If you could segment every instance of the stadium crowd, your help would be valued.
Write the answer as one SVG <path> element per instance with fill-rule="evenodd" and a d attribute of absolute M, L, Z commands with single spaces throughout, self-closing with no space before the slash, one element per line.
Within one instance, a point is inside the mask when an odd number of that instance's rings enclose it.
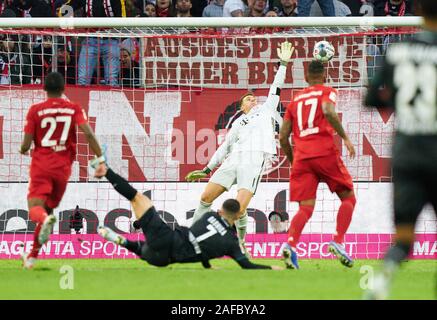
<path fill-rule="evenodd" d="M 0 17 L 51 17 L 75 14 L 75 16 L 94 17 L 118 16 L 124 17 L 213 17 L 250 16 L 254 17 L 271 16 L 360 16 L 364 15 L 377 16 L 403 16 L 412 14 L 413 0 L 273 0 L 135 0 L 10 0 L 0 0 Z M 75 12 L 67 11 L 64 5 L 71 6 Z"/>
<path fill-rule="evenodd" d="M 0 0 L 0 19 L 10 17 L 60 17 L 73 15 L 79 17 L 228 17 L 324 16 L 398 16 L 413 15 L 413 0 L 234 0 L 25 0 Z M 68 84 L 88 85 L 93 84 L 129 87 L 140 86 L 140 69 L 139 40 L 134 38 L 127 39 L 86 37 L 87 38 L 19 35 L 0 35 L 0 85 L 21 84 L 38 84 L 51 71 L 57 71 L 64 75 Z M 386 44 L 394 39 L 383 39 L 376 37 L 368 39 L 368 54 L 369 76 L 371 77 L 385 51 Z M 271 31 L 263 29 L 262 32 Z"/>

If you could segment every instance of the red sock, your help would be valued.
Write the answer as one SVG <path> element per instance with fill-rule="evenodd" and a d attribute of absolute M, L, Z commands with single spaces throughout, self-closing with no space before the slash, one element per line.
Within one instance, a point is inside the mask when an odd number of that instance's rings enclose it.
<path fill-rule="evenodd" d="M 37 223 L 43 223 L 46 217 L 47 217 L 47 213 L 45 209 L 41 206 L 34 206 L 29 210 L 29 214 L 30 220 L 31 220 Z"/>
<path fill-rule="evenodd" d="M 338 243 L 344 243 L 344 236 L 351 222 L 353 212 L 356 202 L 355 196 L 351 196 L 342 200 L 342 203 L 338 210 L 337 221 L 336 233 L 334 236 L 333 240 Z"/>
<path fill-rule="evenodd" d="M 41 228 L 43 223 L 38 223 L 34 232 L 33 246 L 31 251 L 29 255 L 29 257 L 37 258 L 41 246 L 38 239 Z"/>
<path fill-rule="evenodd" d="M 287 242 L 289 243 L 292 248 L 296 248 L 296 246 L 299 240 L 302 231 L 307 222 L 310 218 L 312 215 L 314 208 L 313 206 L 300 206 L 299 210 L 295 216 L 293 218 L 290 224 L 290 227 L 288 231 L 288 238 Z"/>

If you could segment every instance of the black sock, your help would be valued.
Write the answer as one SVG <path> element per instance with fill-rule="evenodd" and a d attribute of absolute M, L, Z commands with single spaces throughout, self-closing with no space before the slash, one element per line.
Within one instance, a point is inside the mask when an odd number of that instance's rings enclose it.
<path fill-rule="evenodd" d="M 145 242 L 143 241 L 134 241 L 126 240 L 125 244 L 124 245 L 125 248 L 134 253 L 138 256 L 141 256 L 141 249 Z"/>
<path fill-rule="evenodd" d="M 397 241 L 394 246 L 389 249 L 384 258 L 384 264 L 390 264 L 399 265 L 408 255 L 411 247 L 411 243 L 409 243 Z"/>
<path fill-rule="evenodd" d="M 105 176 L 110 183 L 112 184 L 116 191 L 130 201 L 134 198 L 137 193 L 137 190 L 130 185 L 124 178 L 115 173 L 112 169 L 108 168 Z"/>

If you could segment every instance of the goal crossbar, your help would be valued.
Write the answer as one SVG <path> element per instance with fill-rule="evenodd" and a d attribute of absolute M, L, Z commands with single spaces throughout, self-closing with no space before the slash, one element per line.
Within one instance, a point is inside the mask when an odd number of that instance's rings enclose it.
<path fill-rule="evenodd" d="M 339 27 L 343 26 L 372 27 L 415 27 L 420 26 L 423 22 L 423 17 L 412 16 L 410 17 L 267 17 L 256 19 L 249 17 L 241 17 L 237 18 L 231 17 L 207 18 L 180 18 L 176 17 L 162 18 L 81 18 L 77 17 L 57 18 L 10 18 L 0 19 L 0 28 L 59 28 L 63 29 L 96 28 L 118 28 L 123 27 L 127 28 L 142 27 L 170 27 L 174 28 L 183 27 L 196 27 L 200 28 L 205 27 L 312 27 Z"/>

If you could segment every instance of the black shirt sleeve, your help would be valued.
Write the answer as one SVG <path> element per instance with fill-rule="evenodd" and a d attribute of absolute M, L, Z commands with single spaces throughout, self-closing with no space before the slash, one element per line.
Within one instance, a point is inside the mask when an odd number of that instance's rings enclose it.
<path fill-rule="evenodd" d="M 365 105 L 371 107 L 383 108 L 388 107 L 393 107 L 393 69 L 394 69 L 392 65 L 388 64 L 386 60 L 384 60 L 384 64 L 372 80 L 369 86 L 365 101 Z"/>
<path fill-rule="evenodd" d="M 241 250 L 238 244 L 237 243 L 229 255 L 232 258 L 244 269 L 271 269 L 271 267 L 269 266 L 252 263 L 241 251 Z"/>

